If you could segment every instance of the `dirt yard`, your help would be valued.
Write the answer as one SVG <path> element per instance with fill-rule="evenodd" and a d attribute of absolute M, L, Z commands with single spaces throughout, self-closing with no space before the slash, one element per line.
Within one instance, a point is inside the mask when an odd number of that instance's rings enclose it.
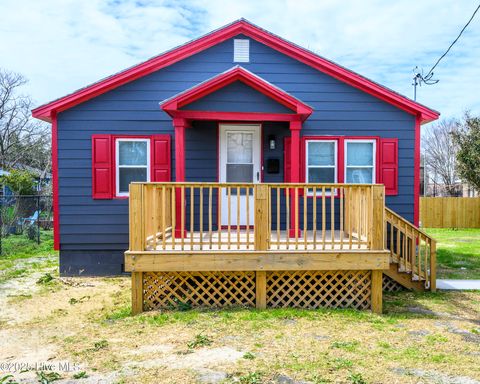
<path fill-rule="evenodd" d="M 131 317 L 129 303 L 130 283 L 128 278 L 57 278 L 52 268 L 4 282 L 0 287 L 0 383 L 16 382 L 67 383 L 274 383 L 426 383 L 467 384 L 480 383 L 480 292 L 458 293 L 414 294 L 406 292 L 386 296 L 385 314 L 381 316 L 355 311 L 252 310 L 234 309 L 219 311 L 173 311 L 150 313 Z"/>

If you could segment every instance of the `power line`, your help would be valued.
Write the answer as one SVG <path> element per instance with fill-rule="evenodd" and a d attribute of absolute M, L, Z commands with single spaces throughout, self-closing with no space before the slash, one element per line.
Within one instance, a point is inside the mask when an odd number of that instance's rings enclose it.
<path fill-rule="evenodd" d="M 434 65 L 429 71 L 425 77 L 428 77 L 433 71 L 439 63 L 448 53 L 458 40 L 474 18 L 476 14 L 480 8 L 480 3 L 473 13 L 471 17 L 462 29 L 459 34 L 456 38 L 451 44 L 445 52 L 441 56 Z"/>
<path fill-rule="evenodd" d="M 433 71 L 444 57 L 446 56 L 462 35 L 463 33 L 472 21 L 480 8 L 480 4 L 479 4 L 468 21 L 461 30 L 457 37 L 455 39 L 450 45 L 446 51 L 442 54 L 426 75 L 423 75 L 423 70 L 420 72 L 416 66 L 414 69 L 414 76 L 413 80 L 414 90 L 414 100 L 416 100 L 416 90 L 417 86 L 423 84 L 430 85 L 435 84 L 439 82 L 439 80 L 432 79 L 433 75 L 434 75 Z"/>

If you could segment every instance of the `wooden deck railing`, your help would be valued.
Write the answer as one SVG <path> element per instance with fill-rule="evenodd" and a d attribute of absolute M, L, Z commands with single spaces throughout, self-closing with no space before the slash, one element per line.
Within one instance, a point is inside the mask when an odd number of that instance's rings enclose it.
<path fill-rule="evenodd" d="M 372 249 L 372 243 L 375 230 L 374 214 L 374 199 L 380 195 L 379 205 L 383 206 L 383 190 L 381 186 L 367 185 L 321 184 L 317 185 L 313 184 L 269 184 L 271 200 L 271 241 L 270 248 L 278 250 L 283 249 L 307 250 L 312 249 Z M 281 197 L 290 195 L 290 199 Z"/>
<path fill-rule="evenodd" d="M 137 250 L 199 251 L 232 250 L 244 251 L 285 250 L 331 250 L 384 249 L 384 188 L 380 185 L 328 184 L 242 184 L 220 183 L 131 183 L 130 188 L 130 243 L 136 244 Z"/>
<path fill-rule="evenodd" d="M 385 234 L 386 238 L 385 243 L 390 252 L 391 261 L 397 263 L 401 272 L 406 272 L 411 274 L 413 281 L 425 281 L 425 288 L 429 288 L 432 292 L 436 290 L 436 244 L 435 240 L 408 221 L 391 210 L 385 207 Z"/>

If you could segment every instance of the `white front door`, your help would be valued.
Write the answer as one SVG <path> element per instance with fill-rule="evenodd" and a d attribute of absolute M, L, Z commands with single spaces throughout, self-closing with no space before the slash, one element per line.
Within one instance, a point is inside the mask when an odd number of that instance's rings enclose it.
<path fill-rule="evenodd" d="M 261 140 L 260 125 L 244 124 L 221 124 L 219 135 L 219 166 L 220 182 L 243 183 L 256 183 L 260 182 L 261 161 Z M 236 188 L 232 188 L 230 199 L 230 210 L 228 210 L 229 203 L 226 189 L 222 189 L 221 200 L 222 198 L 221 225 L 228 225 L 228 211 L 230 211 L 230 225 L 247 225 L 246 193 L 245 189 L 242 190 L 238 199 Z M 253 226 L 254 210 L 254 203 L 253 190 L 249 190 L 249 225 Z M 240 205 L 240 217 L 237 219 L 238 205 Z"/>

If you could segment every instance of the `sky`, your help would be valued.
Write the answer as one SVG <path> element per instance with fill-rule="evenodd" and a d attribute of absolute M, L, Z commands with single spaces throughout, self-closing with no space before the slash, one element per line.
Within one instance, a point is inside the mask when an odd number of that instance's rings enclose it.
<path fill-rule="evenodd" d="M 0 68 L 21 73 L 29 80 L 23 91 L 31 96 L 38 106 L 202 35 L 242 17 L 286 39 L 298 44 L 409 97 L 413 97 L 413 68 L 417 66 L 427 72 L 455 38 L 472 14 L 480 0 L 278 0 L 205 0 L 178 1 L 142 0 L 0 0 Z M 444 118 L 459 117 L 467 110 L 480 115 L 480 11 L 458 42 L 435 70 L 436 85 L 424 86 L 418 89 L 417 101 L 441 112 Z"/>

